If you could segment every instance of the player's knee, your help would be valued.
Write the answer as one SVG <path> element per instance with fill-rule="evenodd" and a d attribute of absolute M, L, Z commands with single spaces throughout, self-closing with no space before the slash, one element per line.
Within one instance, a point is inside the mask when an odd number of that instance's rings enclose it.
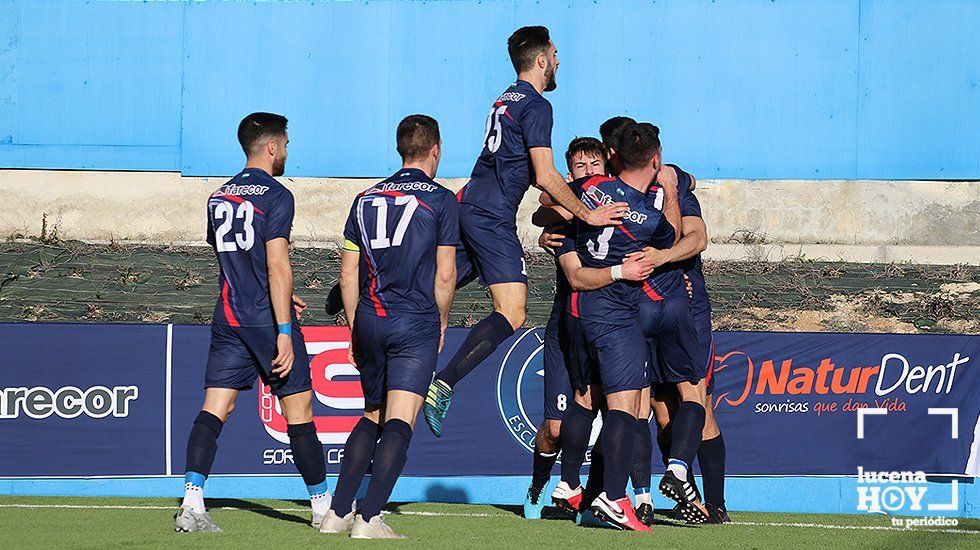
<path fill-rule="evenodd" d="M 548 420 L 545 424 L 544 434 L 549 443 L 553 445 L 558 445 L 561 426 L 561 421 Z"/>
<path fill-rule="evenodd" d="M 515 331 L 522 327 L 526 320 L 526 311 L 522 308 L 506 308 L 499 312 L 507 319 L 507 320 Z"/>

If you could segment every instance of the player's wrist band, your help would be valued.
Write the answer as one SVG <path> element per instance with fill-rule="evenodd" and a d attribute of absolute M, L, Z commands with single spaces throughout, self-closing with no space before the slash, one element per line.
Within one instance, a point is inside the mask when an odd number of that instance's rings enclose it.
<path fill-rule="evenodd" d="M 278 333 L 281 334 L 291 335 L 291 331 L 292 325 L 291 323 L 282 323 L 278 325 Z"/>
<path fill-rule="evenodd" d="M 622 264 L 611 266 L 610 271 L 611 276 L 613 281 L 617 281 L 622 280 L 623 276 L 622 275 Z"/>

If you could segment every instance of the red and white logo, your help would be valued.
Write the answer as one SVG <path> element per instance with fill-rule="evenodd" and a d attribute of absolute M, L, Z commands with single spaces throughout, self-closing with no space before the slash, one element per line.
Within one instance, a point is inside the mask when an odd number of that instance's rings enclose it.
<path fill-rule="evenodd" d="M 344 444 L 361 415 L 349 413 L 364 410 L 364 401 L 360 381 L 348 379 L 359 375 L 358 370 L 348 362 L 347 350 L 350 344 L 350 333 L 348 327 L 302 327 L 310 362 L 313 392 L 316 399 L 322 406 L 314 405 L 314 421 L 320 442 L 324 444 Z M 277 398 L 271 393 L 270 388 L 260 380 L 258 393 L 260 418 L 268 434 L 281 443 L 288 444 L 287 425 Z"/>

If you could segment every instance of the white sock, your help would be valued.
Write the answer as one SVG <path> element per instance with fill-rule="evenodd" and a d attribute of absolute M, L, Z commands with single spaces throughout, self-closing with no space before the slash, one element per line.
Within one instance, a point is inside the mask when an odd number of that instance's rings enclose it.
<path fill-rule="evenodd" d="M 332 496 L 330 492 L 328 492 L 311 495 L 310 500 L 313 513 L 320 515 L 325 515 L 331 506 L 332 500 Z"/>
<path fill-rule="evenodd" d="M 203 496 L 203 488 L 189 483 L 185 483 L 185 494 L 182 502 L 182 506 L 188 508 L 194 512 L 200 514 L 206 512 Z"/>
<path fill-rule="evenodd" d="M 687 475 L 688 469 L 686 464 L 682 460 L 676 459 L 671 458 L 668 463 L 667 470 L 672 472 L 677 478 L 683 482 L 687 480 Z"/>

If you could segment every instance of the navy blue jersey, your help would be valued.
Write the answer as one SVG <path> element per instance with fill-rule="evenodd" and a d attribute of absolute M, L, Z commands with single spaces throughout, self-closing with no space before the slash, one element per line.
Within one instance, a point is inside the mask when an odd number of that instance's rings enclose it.
<path fill-rule="evenodd" d="M 674 262 L 657 268 L 650 276 L 646 285 L 646 296 L 655 301 L 667 298 L 685 297 L 687 293 L 683 276 L 688 266 L 689 260 L 684 262 Z M 678 200 L 681 216 L 696 215 L 700 217 L 700 207 L 690 190 L 691 176 L 675 165 L 670 165 L 677 173 Z M 649 189 L 647 193 L 648 203 L 652 208 L 662 210 L 664 197 L 662 188 L 655 183 Z"/>
<path fill-rule="evenodd" d="M 207 241 L 215 250 L 220 268 L 219 295 L 215 309 L 213 323 L 235 327 L 263 327 L 276 325 L 270 297 L 265 243 L 276 238 L 289 239 L 294 213 L 294 199 L 291 192 L 266 172 L 257 168 L 247 168 L 213 192 L 208 201 L 208 214 Z"/>
<path fill-rule="evenodd" d="M 691 282 L 692 290 L 692 310 L 696 312 L 710 311 L 710 301 L 706 289 L 705 280 L 702 269 L 702 256 L 698 254 L 693 257 L 678 263 L 682 270 L 688 277 Z M 679 204 L 682 217 L 694 216 L 702 218 L 701 206 L 694 192 L 690 189 L 691 175 L 674 165 L 678 175 Z"/>
<path fill-rule="evenodd" d="M 483 148 L 467 184 L 460 192 L 460 202 L 473 205 L 500 216 L 504 220 L 514 220 L 519 204 L 534 178 L 533 168 L 530 161 L 529 149 L 536 147 L 551 147 L 551 135 L 553 122 L 551 105 L 531 84 L 519 80 L 505 91 L 494 103 L 487 120 Z"/>
<path fill-rule="evenodd" d="M 420 169 L 406 168 L 359 194 L 353 203 L 344 229 L 345 249 L 360 251 L 360 297 L 357 314 L 365 312 L 382 317 L 398 313 L 439 315 L 434 293 L 437 246 L 455 246 L 459 244 L 458 204 L 453 193 L 431 179 Z"/>
<path fill-rule="evenodd" d="M 629 253 L 640 251 L 647 245 L 659 248 L 668 248 L 674 245 L 675 231 L 661 211 L 653 207 L 645 195 L 619 179 L 602 176 L 594 176 L 573 182 L 582 201 L 591 209 L 616 202 L 625 202 L 629 209 L 620 226 L 594 227 L 580 221 L 576 222 L 575 246 L 584 267 L 602 268 L 621 264 Z M 609 285 L 592 291 L 572 293 L 570 301 L 570 313 L 583 319 L 613 324 L 633 322 L 636 317 L 641 294 L 650 292 L 649 284 L 624 281 L 617 281 Z"/>

